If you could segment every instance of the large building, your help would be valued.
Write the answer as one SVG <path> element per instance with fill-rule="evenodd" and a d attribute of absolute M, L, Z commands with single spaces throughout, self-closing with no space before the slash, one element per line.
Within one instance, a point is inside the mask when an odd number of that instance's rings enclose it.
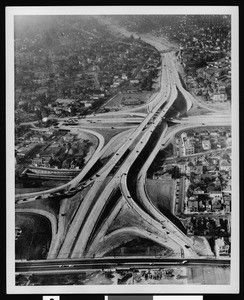
<path fill-rule="evenodd" d="M 181 134 L 182 148 L 182 154 L 185 155 L 191 155 L 195 153 L 195 147 L 193 141 L 190 139 L 188 137 L 186 132 L 184 132 Z"/>
<path fill-rule="evenodd" d="M 122 101 L 123 104 L 126 105 L 138 105 L 142 103 L 142 101 L 138 98 L 124 98 Z"/>

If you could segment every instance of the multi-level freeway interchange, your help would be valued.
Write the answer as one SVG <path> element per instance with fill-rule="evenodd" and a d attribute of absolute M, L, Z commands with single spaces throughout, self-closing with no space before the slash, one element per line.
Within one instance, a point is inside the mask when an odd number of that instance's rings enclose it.
<path fill-rule="evenodd" d="M 69 182 L 61 186 L 40 192 L 16 195 L 16 202 L 20 208 L 22 202 L 31 201 L 59 197 L 64 198 L 69 197 L 72 202 L 72 194 L 78 194 L 85 187 L 90 189 L 82 200 L 67 229 L 60 225 L 61 221 L 57 220 L 50 247 L 47 260 L 41 262 L 43 267 L 42 272 L 50 272 L 49 264 L 55 260 L 57 268 L 51 267 L 52 271 L 66 271 L 58 267 L 64 262 L 69 266 L 74 266 L 85 259 L 94 258 L 93 268 L 98 264 L 97 259 L 104 257 L 111 250 L 137 237 L 148 239 L 165 248 L 171 249 L 171 256 L 165 259 L 171 261 L 177 258 L 181 263 L 192 259 L 202 262 L 214 261 L 213 256 L 207 259 L 194 244 L 192 239 L 188 237 L 182 226 L 167 217 L 154 206 L 146 194 L 145 187 L 146 172 L 159 150 L 167 144 L 177 131 L 187 128 L 205 125 L 203 116 L 198 120 L 189 118 L 176 126 L 174 130 L 168 131 L 167 116 L 176 101 L 180 102 L 178 98 L 179 91 L 184 99 L 185 111 L 189 110 L 195 100 L 192 95 L 183 88 L 170 53 L 165 45 L 157 41 L 151 41 L 147 39 L 161 54 L 161 61 L 162 65 L 160 90 L 151 102 L 137 108 L 130 109 L 128 113 L 134 114 L 141 118 L 141 122 L 135 129 L 131 129 L 129 137 L 115 152 L 105 165 L 96 169 L 96 164 L 109 147 L 110 143 L 104 146 L 100 143 L 93 155 L 79 175 Z M 206 119 L 208 124 L 219 125 L 230 125 L 230 117 L 226 115 L 215 117 L 214 113 Z M 35 268 L 34 263 L 30 262 L 19 263 L 16 272 L 38 272 Z M 139 113 L 142 108 L 147 109 L 147 115 Z M 117 259 L 109 258 L 110 262 Z M 131 264 L 136 265 L 136 260 Z M 177 115 L 182 115 L 179 111 Z M 148 262 L 152 259 L 148 257 Z M 175 121 L 171 118 L 171 122 Z"/>

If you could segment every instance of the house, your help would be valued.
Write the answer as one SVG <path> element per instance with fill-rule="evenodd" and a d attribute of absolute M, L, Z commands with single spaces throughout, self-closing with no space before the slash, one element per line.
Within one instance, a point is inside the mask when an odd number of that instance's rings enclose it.
<path fill-rule="evenodd" d="M 218 90 L 220 94 L 225 94 L 226 92 L 226 90 L 225 85 L 219 85 L 219 86 Z"/>
<path fill-rule="evenodd" d="M 48 129 L 45 133 L 50 136 L 51 135 L 57 132 L 57 130 L 53 128 L 48 128 Z"/>
<path fill-rule="evenodd" d="M 138 88 L 137 87 L 129 86 L 125 88 L 125 92 L 130 93 L 134 93 L 138 92 Z"/>
<path fill-rule="evenodd" d="M 231 146 L 232 142 L 231 136 L 230 138 L 229 136 L 226 140 L 227 146 Z"/>
<path fill-rule="evenodd" d="M 223 192 L 223 199 L 225 207 L 225 211 L 227 212 L 231 212 L 231 193 L 229 192 Z"/>
<path fill-rule="evenodd" d="M 87 108 L 92 106 L 92 103 L 87 101 L 88 100 L 83 100 L 78 102 L 84 105 L 84 107 L 86 107 Z"/>
<path fill-rule="evenodd" d="M 210 99 L 215 102 L 220 102 L 218 101 L 222 102 L 227 100 L 227 95 L 228 94 L 224 93 L 215 92 L 211 94 Z"/>
<path fill-rule="evenodd" d="M 184 144 L 184 148 L 183 152 L 185 152 L 184 156 L 185 155 L 189 155 L 194 154 L 195 149 L 194 144 L 193 142 L 188 139 L 187 139 Z"/>
<path fill-rule="evenodd" d="M 195 195 L 204 194 L 204 191 L 199 187 L 198 187 L 194 189 L 194 193 Z"/>
<path fill-rule="evenodd" d="M 53 143 L 49 146 L 51 148 L 52 152 L 57 152 L 59 147 L 60 147 L 60 144 L 55 142 Z"/>
<path fill-rule="evenodd" d="M 201 174 L 201 179 L 203 179 L 203 180 L 207 178 L 209 179 L 213 179 L 214 178 L 213 174 L 207 174 L 209 173 L 205 174 Z"/>
<path fill-rule="evenodd" d="M 197 174 L 202 174 L 203 172 L 203 166 L 201 165 L 197 165 L 193 167 L 192 166 L 191 171 Z"/>
<path fill-rule="evenodd" d="M 211 191 L 210 193 L 209 191 L 209 196 L 212 202 L 212 206 L 219 206 L 219 204 L 223 203 L 223 199 L 222 192 L 220 191 Z"/>
<path fill-rule="evenodd" d="M 43 142 L 43 137 L 37 136 L 32 136 L 31 138 L 30 136 L 30 141 L 36 143 Z"/>
<path fill-rule="evenodd" d="M 203 150 L 207 151 L 211 149 L 211 145 L 210 140 L 208 140 L 204 139 L 203 141 L 202 139 L 202 144 Z"/>
<path fill-rule="evenodd" d="M 43 165 L 41 166 L 49 168 L 50 166 L 50 162 L 49 164 L 51 157 L 52 156 L 44 156 L 43 159 Z"/>
<path fill-rule="evenodd" d="M 75 100 L 73 99 L 62 99 L 58 98 L 55 102 L 57 103 L 57 105 L 65 107 L 75 103 Z"/>
<path fill-rule="evenodd" d="M 63 111 L 62 107 L 55 107 L 53 108 L 55 113 L 55 114 L 60 115 Z"/>
<path fill-rule="evenodd" d="M 231 163 L 226 160 L 220 160 L 220 162 L 219 166 L 221 171 L 225 171 L 230 172 L 231 170 Z"/>
<path fill-rule="evenodd" d="M 48 92 L 48 87 L 44 86 L 45 87 L 41 87 L 36 90 L 36 93 L 40 95 L 45 94 Z"/>
<path fill-rule="evenodd" d="M 221 192 L 231 193 L 232 189 L 232 180 L 230 179 L 228 180 L 229 177 L 228 176 L 224 177 L 226 178 L 227 184 L 225 188 L 221 190 L 223 191 Z"/>
<path fill-rule="evenodd" d="M 215 132 L 211 132 L 210 135 L 210 137 L 219 137 L 219 133 Z"/>
<path fill-rule="evenodd" d="M 27 149 L 29 148 L 23 147 L 22 147 L 18 149 L 16 154 L 18 158 L 19 157 L 22 158 L 20 157 L 25 157 L 25 156 L 29 150 Z"/>
<path fill-rule="evenodd" d="M 126 74 L 124 72 L 121 77 L 123 80 L 127 80 L 128 78 Z"/>
<path fill-rule="evenodd" d="M 217 238 L 215 241 L 215 247 L 216 257 L 229 255 L 230 248 L 229 244 L 225 242 L 224 238 L 223 237 L 221 238 Z"/>
<path fill-rule="evenodd" d="M 122 103 L 125 105 L 138 105 L 142 103 L 142 101 L 140 99 L 136 98 L 126 98 L 128 99 L 124 99 Z"/>
<path fill-rule="evenodd" d="M 43 162 L 43 159 L 39 157 L 34 157 L 36 158 L 33 158 L 31 162 L 33 166 L 41 166 Z"/>
<path fill-rule="evenodd" d="M 130 80 L 130 83 L 133 84 L 138 84 L 139 82 L 139 80 L 137 79 L 134 79 Z"/>
<path fill-rule="evenodd" d="M 191 212 L 197 212 L 198 210 L 198 201 L 196 200 L 191 200 L 189 199 L 187 203 L 188 207 Z"/>
<path fill-rule="evenodd" d="M 75 137 L 73 136 L 75 135 L 68 134 L 66 135 L 65 135 L 63 139 L 64 139 L 65 142 L 73 142 Z"/>

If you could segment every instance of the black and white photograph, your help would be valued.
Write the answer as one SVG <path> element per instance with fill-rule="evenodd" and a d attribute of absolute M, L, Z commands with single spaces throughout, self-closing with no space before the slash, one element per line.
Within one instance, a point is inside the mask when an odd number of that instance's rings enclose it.
<path fill-rule="evenodd" d="M 44 293 L 55 290 L 55 293 L 166 293 L 210 293 L 223 293 L 238 292 L 239 261 L 238 218 L 239 209 L 238 138 L 239 95 L 238 90 L 238 8 L 233 6 L 147 7 L 10 7 L 6 8 L 7 152 L 7 260 L 8 290 L 12 293 Z"/>

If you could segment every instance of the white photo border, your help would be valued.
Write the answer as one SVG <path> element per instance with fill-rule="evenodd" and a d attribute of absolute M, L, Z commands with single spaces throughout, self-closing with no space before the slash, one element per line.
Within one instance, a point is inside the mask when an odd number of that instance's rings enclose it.
<path fill-rule="evenodd" d="M 170 293 L 175 294 L 238 293 L 239 289 L 240 270 L 239 263 L 239 172 L 239 39 L 239 18 L 237 6 L 64 6 L 40 6 L 30 7 L 26 6 L 20 7 L 6 7 L 5 13 L 6 17 L 6 151 L 6 194 L 7 198 L 6 211 L 7 228 L 6 235 L 7 239 L 6 243 L 7 267 L 6 271 L 7 289 L 7 294 L 63 294 L 74 293 L 109 294 L 114 293 L 129 294 L 161 294 Z M 83 285 L 79 286 L 15 286 L 15 279 L 14 227 L 15 219 L 15 207 L 14 200 L 15 196 L 14 185 L 14 94 L 14 16 L 17 15 L 99 15 L 156 14 L 160 15 L 177 14 L 197 14 L 201 15 L 206 14 L 230 14 L 232 19 L 232 30 L 231 34 L 232 38 L 231 56 L 232 60 L 232 141 L 232 181 L 233 185 L 232 190 L 232 217 L 231 281 L 231 285 L 131 285 L 115 286 L 111 285 L 87 286 Z"/>

